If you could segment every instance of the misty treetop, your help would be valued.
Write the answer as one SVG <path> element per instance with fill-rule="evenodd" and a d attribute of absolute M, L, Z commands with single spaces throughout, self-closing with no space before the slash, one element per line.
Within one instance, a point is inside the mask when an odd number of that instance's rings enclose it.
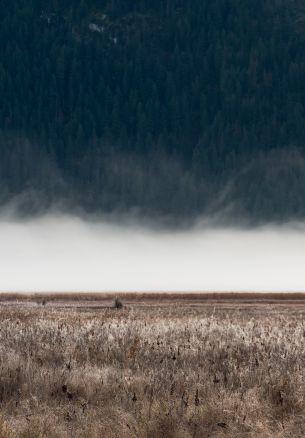
<path fill-rule="evenodd" d="M 194 0 L 187 2 L 180 0 L 83 0 L 76 3 L 71 0 L 15 0 L 11 2 L 0 0 L 0 110 L 1 152 L 0 173 L 2 203 L 16 197 L 29 200 L 25 208 L 34 203 L 30 192 L 40 193 L 45 202 L 65 196 L 89 210 L 106 211 L 136 209 L 173 215 L 195 215 L 201 212 L 214 212 L 220 209 L 259 219 L 281 219 L 305 216 L 305 56 L 305 12 L 300 1 L 266 0 Z"/>

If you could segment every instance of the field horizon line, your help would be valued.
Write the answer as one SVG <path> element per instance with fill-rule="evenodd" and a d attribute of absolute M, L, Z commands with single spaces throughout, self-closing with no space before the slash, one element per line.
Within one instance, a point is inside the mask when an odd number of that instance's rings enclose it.
<path fill-rule="evenodd" d="M 117 298 L 122 300 L 134 302 L 141 301 L 151 301 L 155 302 L 160 301 L 204 301 L 208 302 L 215 301 L 267 301 L 305 301 L 305 292 L 254 292 L 250 291 L 240 292 L 188 292 L 184 291 L 168 292 L 153 291 L 143 292 L 139 291 L 129 292 L 119 291 L 97 292 L 57 292 L 52 291 L 46 292 L 33 292 L 29 291 L 21 292 L 12 292 L 0 291 L 0 303 L 14 301 L 27 302 L 43 300 L 47 302 L 58 301 L 108 301 Z"/>

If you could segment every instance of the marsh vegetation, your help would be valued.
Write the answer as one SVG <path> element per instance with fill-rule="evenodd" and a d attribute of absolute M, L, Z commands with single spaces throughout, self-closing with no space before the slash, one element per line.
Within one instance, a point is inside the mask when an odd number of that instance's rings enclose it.
<path fill-rule="evenodd" d="M 54 438 L 79 437 L 139 437 L 143 438 L 172 437 L 305 437 L 305 326 L 303 306 L 222 306 L 204 305 L 124 306 L 120 308 L 61 308 L 46 301 L 45 305 L 30 303 L 2 305 L 0 309 L 0 398 L 1 408 L 0 437 Z"/>

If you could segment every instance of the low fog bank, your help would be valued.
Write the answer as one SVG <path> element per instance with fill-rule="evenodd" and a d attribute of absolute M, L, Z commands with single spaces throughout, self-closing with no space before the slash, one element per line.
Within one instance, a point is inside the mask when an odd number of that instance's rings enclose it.
<path fill-rule="evenodd" d="M 107 221 L 88 221 L 78 218 L 54 215 L 25 221 L 14 220 L 10 217 L 3 217 L 0 221 L 0 291 L 29 291 L 33 292 L 52 291 L 191 291 L 305 291 L 305 225 L 299 224 L 269 227 L 247 230 L 213 227 L 208 224 L 199 224 L 191 230 L 175 231 L 153 229 L 132 223 L 111 223 Z"/>

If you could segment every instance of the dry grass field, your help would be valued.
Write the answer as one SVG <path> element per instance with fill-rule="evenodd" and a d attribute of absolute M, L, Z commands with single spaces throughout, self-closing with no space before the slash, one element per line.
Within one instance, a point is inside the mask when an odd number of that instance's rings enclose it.
<path fill-rule="evenodd" d="M 72 298 L 34 297 L 3 296 L 0 305 L 0 437 L 45 438 L 136 437 L 140 438 L 239 437 L 305 437 L 305 299 L 300 295 L 279 300 L 265 296 L 260 300 L 254 298 L 194 297 L 133 298 L 127 296 L 121 298 L 124 305 L 121 309 L 111 308 L 111 297 Z"/>

